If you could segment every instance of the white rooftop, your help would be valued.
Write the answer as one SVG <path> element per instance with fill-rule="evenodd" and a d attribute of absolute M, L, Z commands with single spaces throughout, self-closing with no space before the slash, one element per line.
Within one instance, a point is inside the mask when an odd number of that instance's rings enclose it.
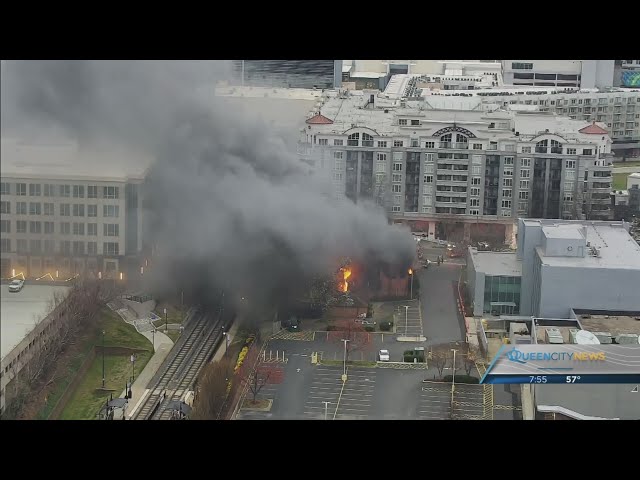
<path fill-rule="evenodd" d="M 43 178 L 55 180 L 79 180 L 90 179 L 100 181 L 122 182 L 143 180 L 153 161 L 151 156 L 115 148 L 107 149 L 80 148 L 78 144 L 72 141 L 64 140 L 57 142 L 49 141 L 40 143 L 26 142 L 16 138 L 1 138 L 1 154 L 0 175 L 4 177 L 25 178 Z"/>
<path fill-rule="evenodd" d="M 480 97 L 427 97 L 423 100 L 402 100 L 392 92 L 404 91 L 404 83 L 400 81 L 390 90 L 393 94 L 380 93 L 375 96 L 373 104 L 363 108 L 368 101 L 369 96 L 360 91 L 343 94 L 333 91 L 325 92 L 324 103 L 317 107 L 321 114 L 333 121 L 333 124 L 313 126 L 316 132 L 328 134 L 334 133 L 341 134 L 354 127 L 368 127 L 383 136 L 409 136 L 415 131 L 416 136 L 428 136 L 441 127 L 441 123 L 457 122 L 461 126 L 477 133 L 479 137 L 486 137 L 524 141 L 539 135 L 548 129 L 550 134 L 560 134 L 567 143 L 599 143 L 602 136 L 579 133 L 580 129 L 589 125 L 589 122 L 571 119 L 544 112 L 517 112 L 502 110 L 484 111 L 478 107 L 483 107 Z M 400 126 L 394 123 L 394 116 L 419 118 L 421 124 L 417 126 Z M 490 123 L 505 123 L 510 123 L 509 128 L 489 128 Z"/>
<path fill-rule="evenodd" d="M 474 266 L 476 271 L 485 273 L 485 275 L 496 276 L 522 276 L 522 266 L 521 262 L 517 260 L 517 255 L 513 252 L 496 252 L 478 251 L 474 248 L 471 249 Z"/>
<path fill-rule="evenodd" d="M 584 238 L 580 229 L 574 227 L 570 225 L 558 225 L 556 226 L 544 226 L 542 229 L 544 235 L 548 238 L 577 239 L 578 240 Z"/>
<path fill-rule="evenodd" d="M 384 77 L 388 74 L 385 73 L 375 72 L 354 72 L 350 74 L 351 78 L 379 78 Z"/>
<path fill-rule="evenodd" d="M 34 327 L 45 318 L 54 295 L 58 292 L 66 295 L 70 288 L 63 286 L 37 285 L 27 282 L 21 291 L 16 293 L 9 293 L 7 284 L 2 284 L 0 295 L 1 304 L 0 317 L 1 357 L 3 358 L 15 348 Z"/>
<path fill-rule="evenodd" d="M 586 226 L 586 241 L 593 247 L 599 249 L 599 256 L 590 256 L 587 251 L 583 257 L 546 256 L 541 246 L 536 248 L 543 264 L 555 266 L 598 268 L 640 269 L 640 247 L 621 224 L 585 223 L 562 224 L 557 226 L 546 225 L 542 228 L 546 236 L 553 235 L 557 238 L 565 238 L 572 239 L 583 238 L 581 231 Z"/>
<path fill-rule="evenodd" d="M 294 100 L 318 100 L 322 95 L 322 89 L 288 88 L 280 88 L 266 87 L 244 86 L 220 85 L 215 88 L 215 96 L 220 97 L 236 97 L 259 98 L 276 98 Z"/>

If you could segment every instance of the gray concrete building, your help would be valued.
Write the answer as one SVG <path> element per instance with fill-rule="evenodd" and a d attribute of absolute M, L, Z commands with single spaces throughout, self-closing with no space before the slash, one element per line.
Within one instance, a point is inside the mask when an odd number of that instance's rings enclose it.
<path fill-rule="evenodd" d="M 574 221 L 522 219 L 518 219 L 517 249 L 515 253 L 480 252 L 470 246 L 468 254 L 467 282 L 474 315 L 493 314 L 504 314 L 553 318 L 569 318 L 571 310 L 640 311 L 640 297 L 638 287 L 640 283 L 640 247 L 628 233 L 629 224 L 624 222 Z"/>
<path fill-rule="evenodd" d="M 38 277 L 49 274 L 54 278 L 63 280 L 80 273 L 90 272 L 96 277 L 100 276 L 116 278 L 125 269 L 124 260 L 141 254 L 143 232 L 142 185 L 152 161 L 149 157 L 111 149 L 107 151 L 87 150 L 73 143 L 24 143 L 18 139 L 2 138 L 1 189 L 1 274 L 4 278 L 22 273 L 26 277 Z"/>

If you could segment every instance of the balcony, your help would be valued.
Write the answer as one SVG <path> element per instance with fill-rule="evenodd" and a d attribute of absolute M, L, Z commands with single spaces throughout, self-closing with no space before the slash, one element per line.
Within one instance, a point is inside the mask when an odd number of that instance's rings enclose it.
<path fill-rule="evenodd" d="M 562 147 L 551 147 L 551 152 L 549 153 L 556 154 L 562 154 Z"/>
<path fill-rule="evenodd" d="M 548 153 L 548 148 L 544 147 L 535 147 L 535 153 Z"/>
<path fill-rule="evenodd" d="M 493 151 L 497 151 L 498 149 L 498 145 L 496 144 L 490 144 L 488 150 Z"/>
<path fill-rule="evenodd" d="M 469 148 L 468 143 L 456 142 L 440 142 L 440 148 L 449 149 L 467 149 Z"/>

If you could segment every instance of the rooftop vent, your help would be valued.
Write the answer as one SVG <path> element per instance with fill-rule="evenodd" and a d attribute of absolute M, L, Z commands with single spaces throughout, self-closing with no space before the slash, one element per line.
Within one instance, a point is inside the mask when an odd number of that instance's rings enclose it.
<path fill-rule="evenodd" d="M 552 344 L 563 344 L 564 340 L 561 333 L 559 329 L 555 328 L 546 328 L 545 331 L 546 339 L 547 343 Z"/>
<path fill-rule="evenodd" d="M 602 344 L 612 344 L 612 336 L 610 332 L 593 332 L 593 333 L 600 342 Z"/>

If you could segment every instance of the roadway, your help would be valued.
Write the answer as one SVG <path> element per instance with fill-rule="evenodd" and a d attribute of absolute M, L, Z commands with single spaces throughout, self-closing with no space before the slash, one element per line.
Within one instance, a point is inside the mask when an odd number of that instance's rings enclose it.
<path fill-rule="evenodd" d="M 466 336 L 464 319 L 458 311 L 456 298 L 457 294 L 457 285 L 462 269 L 462 265 L 451 263 L 448 258 L 442 265 L 432 264 L 428 269 L 421 269 L 417 271 L 420 284 L 420 294 L 424 334 L 427 338 L 427 345 L 434 345 L 460 341 L 464 341 Z"/>

